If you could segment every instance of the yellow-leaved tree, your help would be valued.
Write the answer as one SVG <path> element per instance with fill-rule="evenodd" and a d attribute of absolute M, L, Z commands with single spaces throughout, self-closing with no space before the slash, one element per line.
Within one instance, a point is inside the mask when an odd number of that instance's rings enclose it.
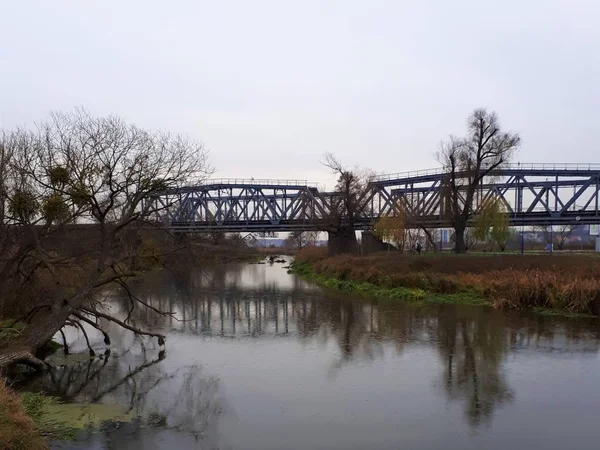
<path fill-rule="evenodd" d="M 373 231 L 375 236 L 385 242 L 389 242 L 398 248 L 402 252 L 405 250 L 411 239 L 411 232 L 408 226 L 406 215 L 402 208 L 395 208 L 394 213 L 382 216 L 374 225 Z"/>
<path fill-rule="evenodd" d="M 474 234 L 476 239 L 487 243 L 491 247 L 498 246 L 501 251 L 505 251 L 507 242 L 510 237 L 510 227 L 509 218 L 505 207 L 501 200 L 497 198 L 488 198 L 482 202 L 477 215 L 474 221 Z"/>

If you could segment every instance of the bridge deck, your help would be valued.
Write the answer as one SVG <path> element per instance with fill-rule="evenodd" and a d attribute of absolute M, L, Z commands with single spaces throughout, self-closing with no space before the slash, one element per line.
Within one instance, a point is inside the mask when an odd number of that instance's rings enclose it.
<path fill-rule="evenodd" d="M 334 221 L 341 223 L 348 222 L 348 218 L 339 214 L 341 198 L 335 193 L 320 192 L 314 184 L 297 180 L 258 180 L 220 179 L 169 190 L 151 199 L 146 206 L 157 212 L 155 218 L 177 230 L 211 231 L 216 229 L 224 231 L 262 231 L 323 230 Z M 599 224 L 600 164 L 517 164 L 496 170 L 478 188 L 472 212 L 474 216 L 483 202 L 491 198 L 500 199 L 505 206 L 511 225 L 516 226 L 563 224 Z M 360 229 L 370 228 L 379 217 L 401 209 L 416 223 L 428 227 L 449 227 L 448 200 L 444 186 L 447 175 L 441 168 L 404 174 L 386 175 L 375 178 L 359 201 L 358 213 L 354 219 L 355 226 Z"/>

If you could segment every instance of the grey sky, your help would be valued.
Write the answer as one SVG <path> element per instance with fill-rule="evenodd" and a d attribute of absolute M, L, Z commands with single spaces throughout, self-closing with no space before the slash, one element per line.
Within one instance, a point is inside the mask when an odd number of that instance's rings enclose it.
<path fill-rule="evenodd" d="M 141 126 L 181 132 L 202 140 L 211 151 L 211 160 L 219 176 L 296 178 L 323 181 L 332 178 L 318 162 L 328 150 L 350 165 L 358 164 L 384 173 L 435 167 L 434 153 L 439 142 L 450 133 L 461 134 L 469 111 L 481 105 L 497 111 L 505 128 L 520 132 L 524 143 L 517 159 L 529 162 L 598 162 L 600 91 L 600 4 L 597 0 L 413 1 L 199 1 L 104 0 L 100 1 L 52 1 L 0 0 L 0 126 L 11 127 L 43 119 L 49 111 L 84 106 L 95 114 L 115 113 Z"/>

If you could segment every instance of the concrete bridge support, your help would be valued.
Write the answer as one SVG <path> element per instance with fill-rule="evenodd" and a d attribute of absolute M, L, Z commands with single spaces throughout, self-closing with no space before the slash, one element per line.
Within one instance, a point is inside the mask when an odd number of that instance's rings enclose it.
<path fill-rule="evenodd" d="M 359 255 L 359 249 L 355 231 L 353 228 L 347 227 L 342 227 L 335 231 L 328 231 L 328 252 L 329 256 L 334 256 L 340 254 L 348 254 Z"/>

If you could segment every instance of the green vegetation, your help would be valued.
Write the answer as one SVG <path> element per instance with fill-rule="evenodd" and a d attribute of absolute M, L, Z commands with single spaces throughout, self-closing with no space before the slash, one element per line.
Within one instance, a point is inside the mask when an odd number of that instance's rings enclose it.
<path fill-rule="evenodd" d="M 24 392 L 20 395 L 7 387 L 4 381 L 0 379 L 0 449 L 7 450 L 35 450 L 47 448 L 46 439 L 67 440 L 72 439 L 78 431 L 88 428 L 96 428 L 106 422 L 127 422 L 135 419 L 135 414 L 131 412 L 125 413 L 120 406 L 116 405 L 81 403 L 61 403 L 58 398 L 39 393 Z"/>
<path fill-rule="evenodd" d="M 95 428 L 106 422 L 129 422 L 136 416 L 132 413 L 124 413 L 121 407 L 117 405 L 112 405 L 85 403 L 62 403 L 57 398 L 38 393 L 23 393 L 21 397 L 25 411 L 33 421 L 39 433 L 48 438 L 64 440 L 72 439 L 77 431 L 90 427 Z"/>
<path fill-rule="evenodd" d="M 293 268 L 294 272 L 312 279 L 325 286 L 365 293 L 375 296 L 408 300 L 422 299 L 433 302 L 480 304 L 487 304 L 500 309 L 524 309 L 567 316 L 598 316 L 600 312 L 600 259 L 583 255 L 574 254 L 561 256 L 537 255 L 450 255 L 434 254 L 419 256 L 409 256 L 394 252 L 387 252 L 361 257 L 346 255 L 328 257 L 323 249 L 307 249 L 298 254 Z"/>
<path fill-rule="evenodd" d="M 482 298 L 478 293 L 466 291 L 453 293 L 447 293 L 443 294 L 427 291 L 420 288 L 412 287 L 386 287 L 364 281 L 345 280 L 316 273 L 312 265 L 308 263 L 301 263 L 297 264 L 293 264 L 288 273 L 294 273 L 311 280 L 327 288 L 336 289 L 379 298 L 392 299 L 415 302 L 447 303 L 456 304 L 483 305 L 491 305 L 491 303 Z"/>
<path fill-rule="evenodd" d="M 76 428 L 61 420 L 55 420 L 52 416 L 52 414 L 48 415 L 48 409 L 57 401 L 53 398 L 39 393 L 22 393 L 21 400 L 26 414 L 33 420 L 36 429 L 39 434 L 47 438 L 65 440 L 74 438 Z"/>
<path fill-rule="evenodd" d="M 474 237 L 478 240 L 487 244 L 491 250 L 496 244 L 501 251 L 505 251 L 507 242 L 511 234 L 510 224 L 505 205 L 498 199 L 487 199 L 481 203 L 479 214 L 475 217 Z"/>
<path fill-rule="evenodd" d="M 4 381 L 0 379 L 0 448 L 7 450 L 33 450 L 46 449 L 47 446 L 43 438 L 37 431 L 35 423 L 27 414 L 19 396 L 5 385 Z"/>
<path fill-rule="evenodd" d="M 16 322 L 16 324 L 14 320 L 6 319 L 2 319 L 4 320 L 0 320 L 0 340 L 7 339 L 11 338 L 11 337 L 20 335 L 26 326 L 21 322 Z"/>

